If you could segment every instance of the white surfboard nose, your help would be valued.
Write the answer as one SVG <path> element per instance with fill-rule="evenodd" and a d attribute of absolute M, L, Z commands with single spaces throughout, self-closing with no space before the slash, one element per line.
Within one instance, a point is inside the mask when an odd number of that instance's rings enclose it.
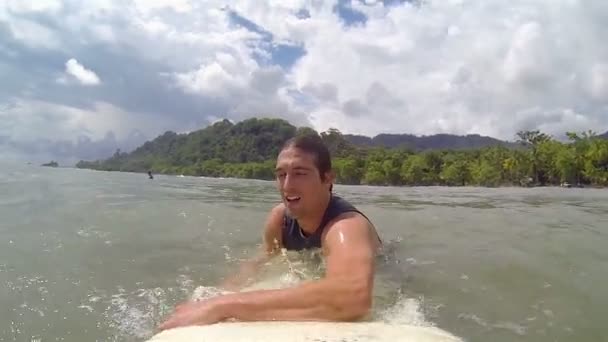
<path fill-rule="evenodd" d="M 182 327 L 164 331 L 152 337 L 148 342 L 284 342 L 288 341 L 293 342 L 396 342 L 402 341 L 413 342 L 463 342 L 463 340 L 447 332 L 436 327 L 419 326 L 378 322 L 241 322 L 227 322 L 210 325 Z"/>

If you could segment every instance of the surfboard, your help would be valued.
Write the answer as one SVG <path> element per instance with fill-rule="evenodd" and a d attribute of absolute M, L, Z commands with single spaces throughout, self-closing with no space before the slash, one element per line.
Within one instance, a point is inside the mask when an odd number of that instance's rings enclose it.
<path fill-rule="evenodd" d="M 210 325 L 181 327 L 163 331 L 151 337 L 147 342 L 300 342 L 451 342 L 464 342 L 461 338 L 430 324 L 421 325 L 398 322 L 389 322 L 382 320 L 368 320 L 370 321 L 348 322 L 284 321 L 269 321 L 247 322 L 231 321 L 218 323 Z M 295 270 L 302 270 L 297 264 L 289 263 L 289 270 L 277 271 L 260 279 L 246 287 L 242 291 L 283 288 L 295 285 L 305 278 L 311 277 Z M 230 292 L 213 287 L 199 286 L 195 290 L 191 297 L 196 300 L 208 298 Z"/>
<path fill-rule="evenodd" d="M 182 327 L 166 330 L 153 336 L 148 342 L 287 342 L 378 342 L 462 342 L 463 340 L 441 329 L 431 326 L 422 326 L 395 324 L 380 322 L 308 322 L 272 321 L 270 322 L 224 322 L 211 325 Z"/>

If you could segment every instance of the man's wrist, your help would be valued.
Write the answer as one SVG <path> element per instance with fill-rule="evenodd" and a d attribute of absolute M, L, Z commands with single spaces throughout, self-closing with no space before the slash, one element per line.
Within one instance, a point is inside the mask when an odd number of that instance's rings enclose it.
<path fill-rule="evenodd" d="M 234 295 L 229 294 L 221 296 L 212 299 L 215 314 L 222 320 L 233 318 L 233 309 L 235 302 L 233 299 Z"/>

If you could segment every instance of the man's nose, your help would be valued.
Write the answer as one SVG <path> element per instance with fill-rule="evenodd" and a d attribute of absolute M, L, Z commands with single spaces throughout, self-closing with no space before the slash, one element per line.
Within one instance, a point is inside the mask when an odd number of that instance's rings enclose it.
<path fill-rule="evenodd" d="M 283 186 L 284 189 L 287 190 L 293 189 L 294 182 L 292 177 L 290 174 L 286 174 L 284 179 Z"/>

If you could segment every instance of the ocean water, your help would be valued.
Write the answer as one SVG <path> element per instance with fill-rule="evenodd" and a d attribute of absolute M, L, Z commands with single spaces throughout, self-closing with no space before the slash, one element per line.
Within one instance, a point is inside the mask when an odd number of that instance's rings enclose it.
<path fill-rule="evenodd" d="M 273 182 L 250 180 L 197 178 L 156 175 L 152 181 L 145 174 L 117 173 L 23 165 L 1 165 L 0 176 L 0 341 L 144 341 L 176 304 L 200 292 L 210 292 L 260 244 L 262 224 L 268 210 L 279 200 Z M 468 341 L 607 341 L 606 317 L 608 302 L 608 191 L 599 189 L 517 188 L 378 187 L 337 185 L 335 191 L 355 204 L 373 220 L 388 248 L 378 261 L 373 319 L 440 327 Z M 292 253 L 277 259 L 267 272 L 286 280 L 320 277 L 324 266 L 318 255 Z"/>

